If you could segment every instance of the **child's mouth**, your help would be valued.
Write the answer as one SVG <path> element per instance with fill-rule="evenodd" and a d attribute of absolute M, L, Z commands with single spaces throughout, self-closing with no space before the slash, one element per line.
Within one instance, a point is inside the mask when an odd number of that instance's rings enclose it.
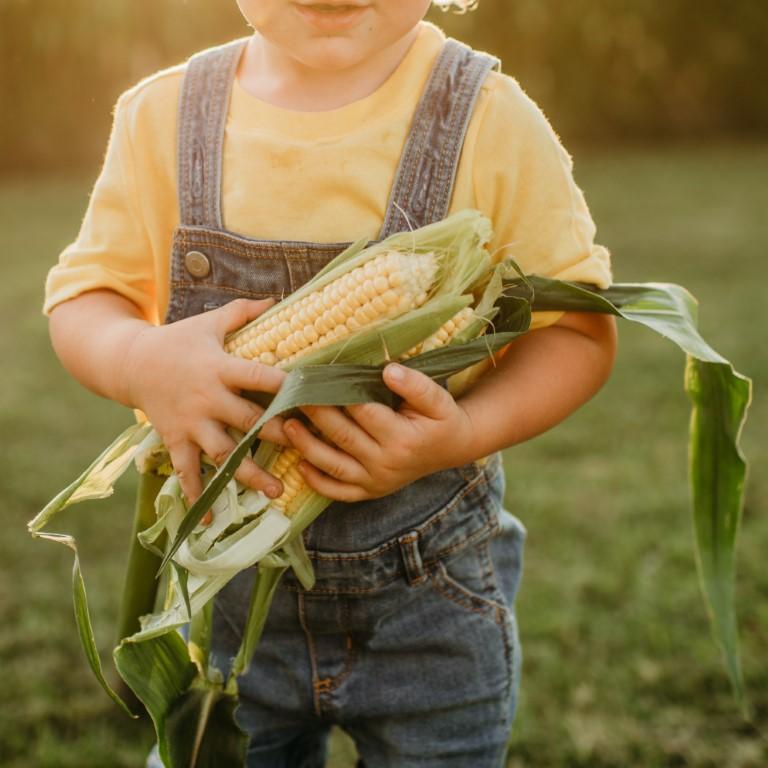
<path fill-rule="evenodd" d="M 316 3 L 297 3 L 295 6 L 298 12 L 309 22 L 323 31 L 338 31 L 353 26 L 366 11 L 367 6 L 350 4 Z"/>

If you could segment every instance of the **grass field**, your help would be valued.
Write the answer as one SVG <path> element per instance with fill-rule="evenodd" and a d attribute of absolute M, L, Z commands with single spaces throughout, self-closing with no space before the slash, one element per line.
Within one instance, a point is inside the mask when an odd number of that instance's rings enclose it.
<path fill-rule="evenodd" d="M 745 672 L 754 712 L 754 725 L 738 717 L 709 629 L 695 578 L 686 484 L 687 403 L 682 390 L 682 355 L 649 332 L 622 326 L 619 359 L 612 379 L 596 399 L 551 434 L 508 452 L 509 506 L 529 528 L 526 571 L 519 607 L 525 659 L 521 707 L 512 740 L 510 766 L 685 766 L 749 768 L 768 764 L 765 734 L 768 729 L 768 464 L 765 339 L 768 328 L 768 146 L 614 150 L 579 154 L 576 171 L 600 228 L 600 240 L 613 250 L 616 280 L 680 281 L 699 297 L 704 336 L 755 380 L 755 400 L 744 441 L 752 466 L 740 544 L 738 595 Z M 153 738 L 148 725 L 126 719 L 97 688 L 80 653 L 70 606 L 70 553 L 62 547 L 29 539 L 23 524 L 58 490 L 74 477 L 130 418 L 126 411 L 85 392 L 64 373 L 50 350 L 40 307 L 44 274 L 62 246 L 73 237 L 87 198 L 87 182 L 62 179 L 0 182 L 0 228 L 5 238 L 0 285 L 0 359 L 6 360 L 0 382 L 0 415 L 4 535 L 0 539 L 0 664 L 6 692 L 0 705 L 0 764 L 5 768 L 114 768 L 139 766 Z M 108 658 L 130 519 L 132 482 L 125 482 L 111 501 L 73 509 L 61 525 L 77 534 L 103 657 Z M 337 737 L 330 762 L 336 768 L 351 766 L 344 742 Z"/>

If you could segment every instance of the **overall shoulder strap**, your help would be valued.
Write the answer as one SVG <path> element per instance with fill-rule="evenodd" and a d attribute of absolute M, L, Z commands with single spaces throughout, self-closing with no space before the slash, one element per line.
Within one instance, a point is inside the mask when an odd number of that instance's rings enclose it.
<path fill-rule="evenodd" d="M 461 42 L 448 38 L 439 55 L 417 106 L 392 189 L 380 237 L 384 238 L 394 233 L 416 228 L 443 219 L 447 214 L 464 139 L 481 86 L 488 72 L 500 66 L 499 60 L 487 54 L 476 52 Z"/>
<path fill-rule="evenodd" d="M 215 229 L 222 229 L 221 196 L 221 179 L 224 132 L 232 85 L 240 55 L 247 41 L 237 40 L 222 46 L 206 50 L 193 56 L 188 62 L 181 89 L 179 102 L 177 160 L 178 164 L 178 192 L 181 226 L 203 226 Z"/>

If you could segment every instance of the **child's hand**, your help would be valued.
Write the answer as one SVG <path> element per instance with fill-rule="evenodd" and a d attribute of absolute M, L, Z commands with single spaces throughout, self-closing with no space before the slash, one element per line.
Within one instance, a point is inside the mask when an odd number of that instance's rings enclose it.
<path fill-rule="evenodd" d="M 333 446 L 319 438 L 297 419 L 286 420 L 284 429 L 292 443 L 307 460 L 298 465 L 308 484 L 319 493 L 336 500 L 350 502 L 384 496 L 423 476 L 442 469 L 463 464 L 475 457 L 468 455 L 468 448 L 473 442 L 473 427 L 469 416 L 447 391 L 423 374 L 395 364 L 384 368 L 384 381 L 391 390 L 403 398 L 404 402 L 397 411 L 377 403 L 349 406 L 344 410 L 328 407 L 307 407 L 302 409 Z"/>
<path fill-rule="evenodd" d="M 235 300 L 218 309 L 166 325 L 148 327 L 138 334 L 125 355 L 122 371 L 125 390 L 125 400 L 144 411 L 164 441 L 186 497 L 193 502 L 202 491 L 199 471 L 201 450 L 218 465 L 223 463 L 237 444 L 225 430 L 229 426 L 246 433 L 264 412 L 262 408 L 238 395 L 242 390 L 276 393 L 286 374 L 278 369 L 229 355 L 222 349 L 225 335 L 255 318 L 271 306 L 272 300 L 259 301 Z M 238 481 L 276 498 L 282 491 L 281 482 L 246 458 L 235 475 Z M 282 444 L 287 444 L 280 421 L 274 420 L 265 425 L 263 438 Z"/>

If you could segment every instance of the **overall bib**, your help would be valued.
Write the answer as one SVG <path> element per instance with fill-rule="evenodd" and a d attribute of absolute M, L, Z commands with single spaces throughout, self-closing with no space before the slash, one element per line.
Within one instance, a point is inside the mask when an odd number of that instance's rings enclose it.
<path fill-rule="evenodd" d="M 249 673 L 239 681 L 241 703 L 236 716 L 250 737 L 248 768 L 323 768 L 328 730 L 338 723 L 353 737 L 366 767 L 489 768 L 502 765 L 517 696 L 519 652 L 513 606 L 520 575 L 524 528 L 502 508 L 504 479 L 498 455 L 485 462 L 435 473 L 381 499 L 351 504 L 333 503 L 305 533 L 306 546 L 317 576 L 316 587 L 307 593 L 289 573 L 283 578 Z M 166 323 L 218 307 L 235 298 L 280 298 L 301 286 L 349 244 L 259 240 L 224 231 L 221 206 L 222 151 L 231 85 L 245 40 L 200 53 L 190 60 L 181 91 L 178 135 L 180 222 L 173 239 L 170 301 Z M 463 141 L 480 86 L 496 60 L 449 39 L 436 61 L 413 118 L 379 238 L 446 217 Z M 216 597 L 212 656 L 224 671 L 239 647 L 254 572 L 250 569 L 241 573 Z"/>

